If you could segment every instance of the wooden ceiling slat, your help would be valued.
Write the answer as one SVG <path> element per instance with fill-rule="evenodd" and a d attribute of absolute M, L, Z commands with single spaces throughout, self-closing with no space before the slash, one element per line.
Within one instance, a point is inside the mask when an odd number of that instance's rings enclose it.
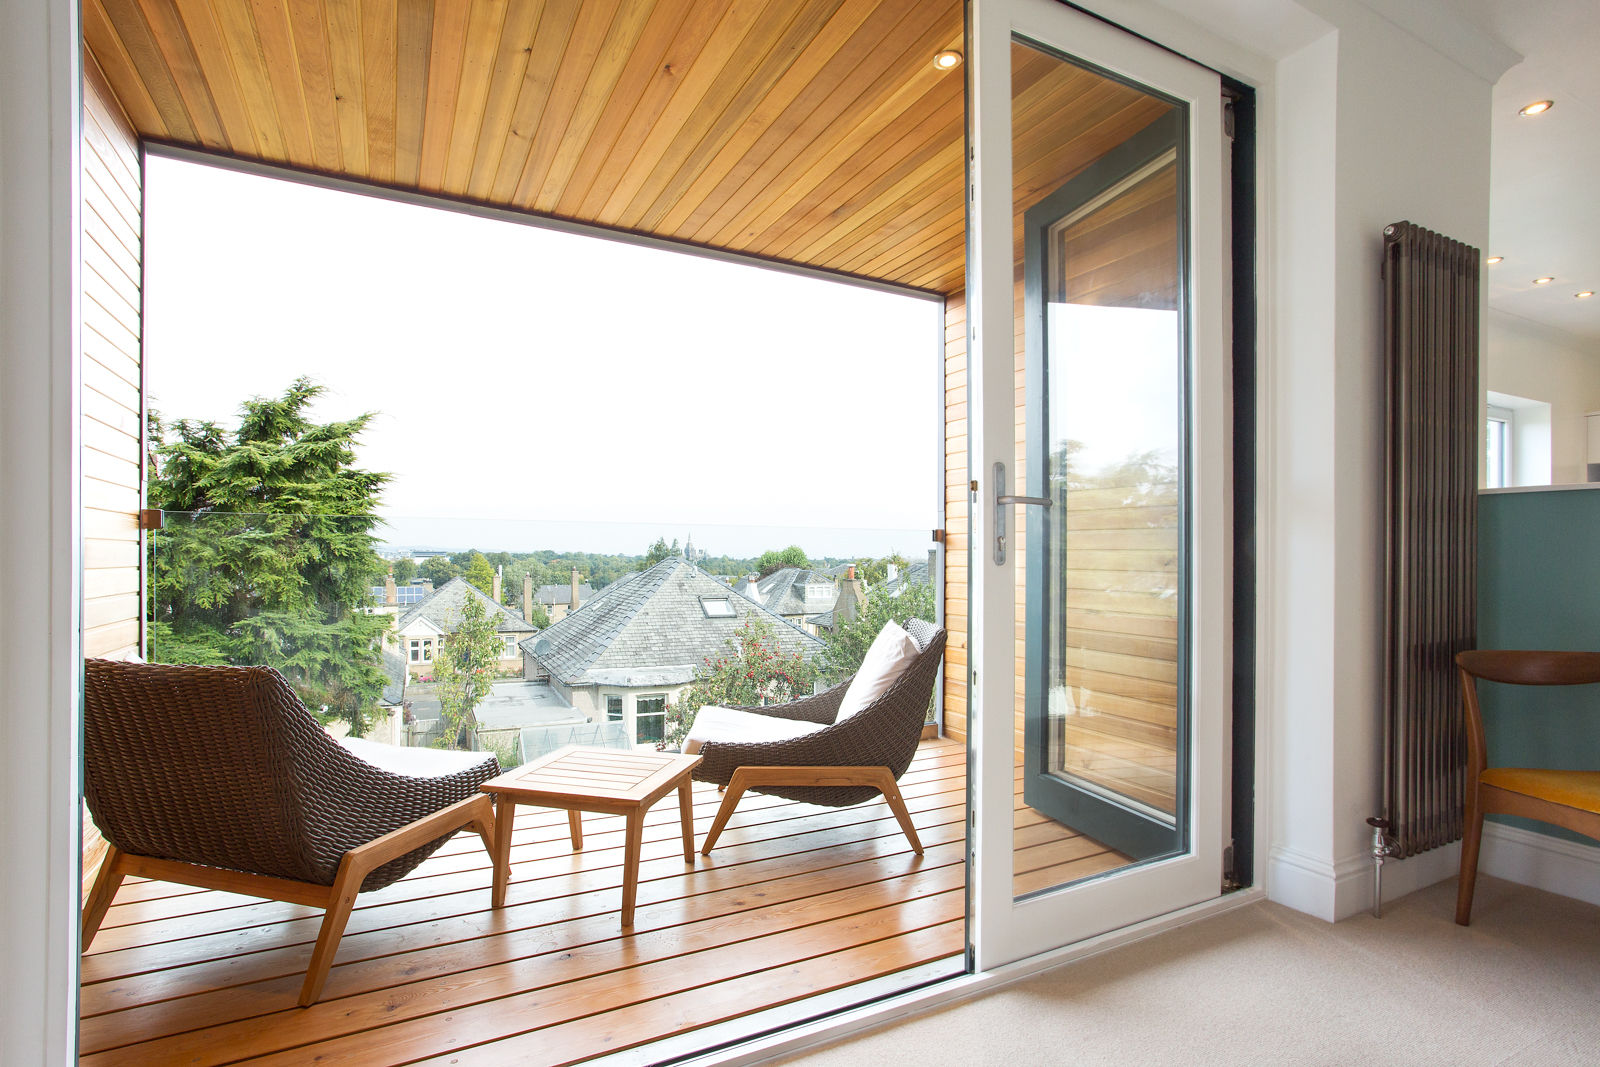
<path fill-rule="evenodd" d="M 795 102 L 805 96 L 809 87 L 829 69 L 829 60 L 856 37 L 861 27 L 869 23 L 885 28 L 896 20 L 895 15 L 863 3 L 845 3 L 811 42 L 731 139 L 710 159 L 687 174 L 687 183 L 669 185 L 657 205 L 644 218 L 644 227 L 654 232 L 686 237 L 694 231 L 688 221 L 752 152 L 756 151 L 777 123 L 791 112 Z"/>
<path fill-rule="evenodd" d="M 432 0 L 396 0 L 394 82 L 394 161 L 393 182 L 404 186 L 419 187 L 432 46 L 433 12 Z M 380 61 L 375 57 L 369 61 L 363 57 L 370 78 L 377 76 Z M 369 83 L 367 92 L 369 100 L 377 96 L 374 87 Z"/>
<path fill-rule="evenodd" d="M 332 89 L 339 147 L 344 170 L 372 174 L 377 177 L 369 148 L 372 138 L 368 130 L 366 93 L 367 81 L 363 63 L 364 43 L 364 23 L 360 0 L 324 0 Z"/>
<path fill-rule="evenodd" d="M 536 211 L 553 214 L 567 183 L 581 162 L 582 155 L 603 115 L 614 89 L 626 70 L 643 35 L 654 26 L 671 26 L 674 14 L 669 0 L 646 3 L 641 0 L 628 0 L 613 22 L 578 96 L 542 183 L 524 205 Z M 659 20 L 654 17 L 663 4 L 668 5 Z"/>
<path fill-rule="evenodd" d="M 491 192 L 501 155 L 505 148 L 520 90 L 524 80 L 535 34 L 544 10 L 543 0 L 524 0 L 512 4 L 507 13 L 501 33 L 493 71 L 478 127 L 477 143 L 469 174 L 466 193 L 472 199 L 487 200 Z"/>
<path fill-rule="evenodd" d="M 547 0 L 532 40 L 532 47 L 488 196 L 491 203 L 512 204 L 538 128 L 571 34 L 575 28 L 582 0 Z"/>
<path fill-rule="evenodd" d="M 474 162 L 477 153 L 503 30 L 507 20 L 508 0 L 473 0 L 470 7 L 454 115 L 450 125 L 450 137 L 442 187 L 450 195 L 463 196 L 468 195 Z"/>
<path fill-rule="evenodd" d="M 435 4 L 427 72 L 427 94 L 422 136 L 418 184 L 424 191 L 442 192 L 462 67 L 469 10 L 467 4 L 447 1 L 441 4 Z"/>
<path fill-rule="evenodd" d="M 202 146 L 215 150 L 229 150 L 231 146 L 214 103 L 206 75 L 203 71 L 184 23 L 170 0 L 143 0 L 141 7 L 153 39 L 171 75 Z"/>
<path fill-rule="evenodd" d="M 288 13 L 282 6 L 269 0 L 252 0 L 251 6 L 256 36 L 276 105 L 276 111 L 284 136 L 286 154 L 293 165 L 314 170 L 317 165 L 305 100 L 305 85 L 297 63 Z M 229 0 L 215 0 L 225 7 Z"/>
<path fill-rule="evenodd" d="M 581 218 L 581 206 L 597 180 L 606 181 L 605 166 L 626 140 L 636 145 L 651 121 L 666 105 L 676 87 L 682 83 L 730 9 L 731 0 L 659 0 L 649 24 L 645 27 L 612 88 L 569 175 L 561 183 L 561 190 L 549 209 L 555 214 Z"/>
<path fill-rule="evenodd" d="M 396 0 L 363 0 L 360 10 L 361 40 L 362 121 L 366 132 L 366 170 L 377 182 L 394 182 L 397 153 L 397 25 L 398 13 Z M 352 151 L 347 142 L 346 153 Z"/>
<path fill-rule="evenodd" d="M 261 150 L 247 104 L 229 58 L 229 51 L 220 26 L 207 0 L 175 0 L 176 13 L 192 45 L 191 53 L 195 58 L 230 150 L 241 155 L 256 156 Z"/>
<path fill-rule="evenodd" d="M 343 156 L 340 142 L 339 121 L 327 28 L 322 0 L 289 0 L 289 27 L 306 115 L 315 168 L 335 172 L 343 169 Z"/>
<path fill-rule="evenodd" d="M 772 97 L 786 77 L 798 84 L 790 73 L 814 39 L 826 33 L 845 5 L 856 13 L 865 9 L 859 4 L 843 5 L 843 0 L 815 0 L 801 7 L 802 13 L 759 68 L 748 78 L 718 115 L 704 116 L 700 122 L 685 124 L 660 162 L 651 169 L 616 222 L 630 229 L 657 231 L 662 218 L 710 162 L 729 149 L 730 142 L 747 130 L 753 140 L 765 109 L 772 107 Z"/>
<path fill-rule="evenodd" d="M 601 221 L 600 214 L 628 170 L 654 165 L 673 132 L 703 105 L 706 95 L 730 62 L 746 62 L 751 54 L 759 55 L 766 51 L 761 39 L 772 36 L 772 27 L 786 25 L 793 13 L 789 8 L 744 0 L 729 4 L 694 4 L 678 35 L 656 66 L 649 88 L 640 94 L 623 127 L 603 156 L 591 149 L 589 174 L 580 167 L 557 209 L 560 214 Z M 620 85 L 614 100 L 625 93 Z"/>
<path fill-rule="evenodd" d="M 81 7 L 82 31 L 96 75 L 110 90 L 109 94 L 120 104 L 134 128 L 147 136 L 170 137 L 164 118 L 143 81 L 138 75 L 133 62 L 99 0 L 83 0 Z"/>
<path fill-rule="evenodd" d="M 105 0 L 102 9 L 123 49 L 160 113 L 169 136 L 184 142 L 199 145 L 201 141 L 180 92 L 154 39 L 136 0 Z"/>
<path fill-rule="evenodd" d="M 257 36 L 254 21 L 248 6 L 228 0 L 208 0 L 208 9 L 228 50 L 229 65 L 240 91 L 260 158 L 284 163 L 290 159 L 276 99 Z"/>
<path fill-rule="evenodd" d="M 801 112 L 795 107 L 755 147 L 742 180 L 718 203 L 714 196 L 708 203 L 710 213 L 698 212 L 701 224 L 691 232 L 694 240 L 718 246 L 745 247 L 746 235 L 741 239 L 738 221 L 747 207 L 775 181 L 781 182 L 790 164 L 810 158 L 805 154 L 815 141 L 843 129 L 868 103 L 867 94 L 905 54 L 926 24 L 917 16 L 915 2 L 903 8 L 885 3 L 883 9 L 889 16 L 900 15 L 892 27 L 881 33 L 870 32 L 866 26 L 833 58 L 818 81 L 816 105 Z"/>
<path fill-rule="evenodd" d="M 592 218 L 603 224 L 623 225 L 632 205 L 645 194 L 653 176 L 668 180 L 711 129 L 721 122 L 727 122 L 730 109 L 740 115 L 752 107 L 761 90 L 748 88 L 768 71 L 774 80 L 781 69 L 772 61 L 808 16 L 814 19 L 836 6 L 836 2 L 820 4 L 762 5 L 761 17 L 737 49 L 722 58 L 714 75 L 690 107 L 689 93 L 676 94 L 634 154 L 614 160 L 615 178 L 603 203 L 592 197 L 586 203 Z M 792 53 L 777 58 L 785 66 Z M 808 34 L 803 24 L 800 33 Z"/>
<path fill-rule="evenodd" d="M 518 207 L 529 207 L 548 175 L 552 162 L 614 21 L 619 15 L 620 0 L 585 0 L 578 7 L 575 21 L 548 89 L 537 127 L 530 136 L 529 150 L 522 164 L 517 183 L 508 200 Z"/>

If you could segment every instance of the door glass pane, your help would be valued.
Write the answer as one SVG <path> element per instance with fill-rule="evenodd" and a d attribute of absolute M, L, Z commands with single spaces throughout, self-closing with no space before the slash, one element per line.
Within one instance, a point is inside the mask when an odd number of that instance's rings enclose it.
<path fill-rule="evenodd" d="M 1052 506 L 1017 508 L 1024 652 L 1013 892 L 1020 897 L 1183 850 L 1182 822 L 1184 540 L 1181 524 L 1184 462 L 1183 107 L 1168 100 L 1020 40 L 1013 43 L 1013 165 L 1015 181 L 1019 410 L 1018 481 Z"/>

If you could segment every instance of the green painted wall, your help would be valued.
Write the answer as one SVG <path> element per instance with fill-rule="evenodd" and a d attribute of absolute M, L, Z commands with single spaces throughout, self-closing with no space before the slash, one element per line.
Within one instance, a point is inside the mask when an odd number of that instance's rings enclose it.
<path fill-rule="evenodd" d="M 1600 489 L 1480 494 L 1479 503 L 1478 645 L 1483 648 L 1514 649 L 1600 650 Z M 1480 682 L 1490 765 L 1600 770 L 1600 686 L 1562 687 L 1522 687 Z M 1508 817 L 1489 816 L 1520 827 L 1593 845 L 1592 840 L 1546 824 Z"/>

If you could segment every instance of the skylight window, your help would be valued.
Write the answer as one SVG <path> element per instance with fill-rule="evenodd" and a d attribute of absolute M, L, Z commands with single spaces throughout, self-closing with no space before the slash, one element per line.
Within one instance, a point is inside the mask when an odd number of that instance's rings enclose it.
<path fill-rule="evenodd" d="M 730 599 L 726 597 L 701 597 L 700 603 L 706 616 L 710 618 L 732 618 L 736 616 L 736 612 Z"/>

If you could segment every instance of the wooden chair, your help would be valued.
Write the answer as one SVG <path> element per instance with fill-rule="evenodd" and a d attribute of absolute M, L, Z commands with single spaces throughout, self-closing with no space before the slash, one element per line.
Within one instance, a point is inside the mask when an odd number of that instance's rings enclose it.
<path fill-rule="evenodd" d="M 818 694 L 782 705 L 734 709 L 760 715 L 822 724 L 824 728 L 790 739 L 761 742 L 721 742 L 707 739 L 698 750 L 703 759 L 693 777 L 725 787 L 725 795 L 701 851 L 708 856 L 746 790 L 811 804 L 840 808 L 883 796 L 916 854 L 924 852 L 896 783 L 915 757 L 945 645 L 945 630 L 922 620 L 910 619 L 904 627 L 920 650 L 898 679 L 877 699 L 840 723 L 835 721 L 849 681 Z"/>
<path fill-rule="evenodd" d="M 1465 791 L 1465 815 L 1456 923 L 1469 924 L 1485 813 L 1502 813 L 1534 819 L 1600 839 L 1600 772 L 1489 766 L 1476 680 L 1538 686 L 1600 684 L 1600 652 L 1510 650 L 1470 650 L 1455 656 L 1461 676 L 1468 745 Z"/>
<path fill-rule="evenodd" d="M 326 734 L 281 676 L 270 668 L 139 664 L 90 659 L 85 670 L 84 763 L 85 797 L 95 822 L 110 844 L 83 910 L 82 948 L 87 951 L 123 878 L 131 875 L 324 908 L 324 916 L 298 1002 L 305 1007 L 318 999 L 358 892 L 376 890 L 403 877 L 460 829 L 474 830 L 495 859 L 493 800 L 477 788 L 500 771 L 494 755 L 405 750 L 406 763 L 428 762 L 419 772 L 394 773 L 360 759 Z"/>

